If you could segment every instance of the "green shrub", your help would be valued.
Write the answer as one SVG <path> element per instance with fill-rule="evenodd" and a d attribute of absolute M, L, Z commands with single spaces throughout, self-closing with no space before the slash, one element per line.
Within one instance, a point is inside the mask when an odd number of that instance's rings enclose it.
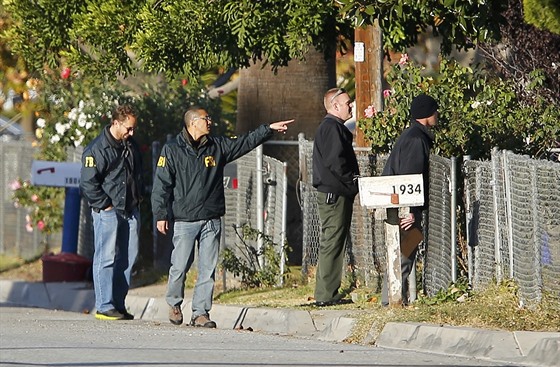
<path fill-rule="evenodd" d="M 285 274 L 281 273 L 282 252 L 286 251 L 286 245 L 281 246 L 273 242 L 272 238 L 254 229 L 247 225 L 240 227 L 233 225 L 237 235 L 241 242 L 241 245 L 236 244 L 237 251 L 228 248 L 223 251 L 221 265 L 223 269 L 232 273 L 237 277 L 241 277 L 241 283 L 243 287 L 250 288 L 267 287 L 276 286 Z M 249 242 L 255 242 L 262 238 L 262 244 L 261 248 L 257 248 Z M 284 259 L 288 258 L 284 255 Z M 283 269 L 287 269 L 286 265 Z"/>
<path fill-rule="evenodd" d="M 434 97 L 439 103 L 439 122 L 435 129 L 435 145 L 433 153 L 445 156 L 457 156 L 470 155 L 474 159 L 489 158 L 492 148 L 507 149 L 519 154 L 527 154 L 534 157 L 544 156 L 550 148 L 554 147 L 559 132 L 560 108 L 557 102 L 551 102 L 538 93 L 544 81 L 542 72 L 535 70 L 528 77 L 528 81 L 517 81 L 524 84 L 520 88 L 511 81 L 491 76 L 483 70 L 460 66 L 456 61 L 441 60 L 438 72 L 432 75 L 426 74 L 424 68 L 408 60 L 404 54 L 400 62 L 392 66 L 387 76 L 387 80 L 392 89 L 384 91 L 385 107 L 383 111 L 375 111 L 371 105 L 365 112 L 366 117 L 357 122 L 375 152 L 388 152 L 402 131 L 409 123 L 409 110 L 412 99 L 420 93 L 426 93 Z M 516 90 L 522 90 L 524 95 L 517 95 Z"/>

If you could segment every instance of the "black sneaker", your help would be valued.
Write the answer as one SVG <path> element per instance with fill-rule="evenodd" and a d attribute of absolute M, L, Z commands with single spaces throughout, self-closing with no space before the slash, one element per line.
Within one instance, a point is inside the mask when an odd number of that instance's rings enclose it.
<path fill-rule="evenodd" d="M 120 309 L 116 311 L 121 312 L 119 313 L 123 314 L 123 319 L 126 320 L 134 320 L 134 315 L 130 314 L 126 309 L 122 310 Z"/>
<path fill-rule="evenodd" d="M 346 304 L 350 304 L 354 302 L 350 299 L 338 299 L 340 300 L 321 301 L 317 301 L 312 304 L 318 307 L 323 307 L 339 305 Z"/>
<path fill-rule="evenodd" d="M 125 316 L 120 312 L 115 309 L 110 309 L 110 310 L 103 312 L 97 311 L 95 317 L 96 319 L 101 320 L 124 320 Z"/>
<path fill-rule="evenodd" d="M 209 319 L 209 315 L 205 314 L 197 316 L 193 316 L 190 323 L 191 326 L 209 328 L 216 328 L 216 323 L 213 321 Z"/>

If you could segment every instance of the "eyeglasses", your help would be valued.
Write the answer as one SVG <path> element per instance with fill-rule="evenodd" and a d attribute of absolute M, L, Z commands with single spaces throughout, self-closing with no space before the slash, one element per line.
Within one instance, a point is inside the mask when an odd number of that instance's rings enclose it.
<path fill-rule="evenodd" d="M 193 120 L 201 119 L 207 121 L 205 122 L 210 122 L 212 121 L 211 117 L 207 115 L 208 116 L 200 117 L 194 117 Z"/>
<path fill-rule="evenodd" d="M 345 89 L 343 88 L 339 88 L 337 92 L 331 97 L 330 102 L 332 104 L 335 98 L 345 93 L 347 93 Z"/>
<path fill-rule="evenodd" d="M 118 123 L 127 130 L 127 133 L 133 132 L 138 128 L 136 127 L 130 127 L 126 126 L 121 122 Z"/>

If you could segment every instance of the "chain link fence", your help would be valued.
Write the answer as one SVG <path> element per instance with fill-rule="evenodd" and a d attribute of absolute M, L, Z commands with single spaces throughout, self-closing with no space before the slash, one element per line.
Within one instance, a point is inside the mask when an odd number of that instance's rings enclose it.
<path fill-rule="evenodd" d="M 491 162 L 468 161 L 464 166 L 464 188 L 456 189 L 459 178 L 452 160 L 434 155 L 430 159 L 430 198 L 429 209 L 424 217 L 425 240 L 420 246 L 417 259 L 420 263 L 423 290 L 430 297 L 442 289 L 447 289 L 459 274 L 467 274 L 474 289 L 482 289 L 493 281 L 512 277 L 519 285 L 521 297 L 526 301 L 539 301 L 545 291 L 560 297 L 560 175 L 560 165 L 549 161 L 537 160 L 507 152 L 494 151 Z M 369 211 L 362 208 L 356 196 L 350 237 L 347 242 L 347 256 L 346 271 L 353 273 L 367 286 L 379 291 L 382 276 L 386 268 L 386 252 L 384 232 L 384 210 Z M 310 276 L 317 261 L 321 228 L 316 205 L 316 190 L 311 186 L 313 142 L 300 137 L 300 185 L 303 228 L 303 273 Z M 357 147 L 356 152 L 362 176 L 380 175 L 387 157 L 374 155 Z M 458 246 L 457 233 L 459 207 L 466 207 L 466 246 Z"/>
<path fill-rule="evenodd" d="M 430 184 L 430 200 L 429 222 L 434 224 L 425 236 L 430 238 L 430 251 L 425 251 L 427 240 L 421 247 L 419 258 L 424 264 L 423 282 L 428 293 L 433 294 L 441 288 L 446 288 L 451 281 L 450 240 L 451 242 L 450 187 L 451 165 L 449 160 L 433 155 L 431 159 L 432 177 Z M 377 290 L 381 289 L 381 280 L 386 268 L 385 220 L 386 216 L 385 210 L 369 210 L 362 207 L 358 195 L 355 201 L 350 235 L 346 247 L 347 268 L 366 286 Z M 317 263 L 321 228 L 316 203 L 316 191 L 312 186 L 312 162 L 313 142 L 300 138 L 300 156 L 301 180 L 300 184 L 303 219 L 304 242 L 303 247 L 303 272 L 308 276 L 311 272 L 310 267 L 314 267 Z M 356 148 L 355 151 L 362 176 L 380 176 L 388 156 L 371 154 L 370 149 Z"/>
<path fill-rule="evenodd" d="M 258 219 L 257 202 L 257 154 L 254 150 L 248 154 L 240 158 L 233 163 L 237 169 L 237 188 L 230 187 L 225 189 L 226 203 L 226 213 L 224 217 L 225 233 L 225 241 L 223 245 L 227 248 L 235 248 L 241 244 L 233 226 L 239 227 L 246 225 L 257 230 Z M 283 216 L 283 207 L 285 200 L 286 170 L 287 164 L 268 156 L 262 156 L 263 162 L 263 196 L 264 202 L 263 233 L 271 238 L 274 243 L 280 245 L 285 242 L 285 224 Z"/>
<path fill-rule="evenodd" d="M 0 170 L 2 174 L 2 179 L 0 182 L 0 253 L 6 255 L 20 257 L 26 260 L 34 258 L 41 254 L 44 250 L 46 238 L 37 231 L 28 232 L 26 229 L 26 221 L 27 209 L 23 208 L 16 208 L 12 199 L 13 193 L 10 184 L 19 178 L 28 181 L 31 177 L 31 164 L 38 150 L 26 141 L 9 141 L 5 142 L 0 142 Z"/>
<path fill-rule="evenodd" d="M 431 156 L 430 189 L 430 206 L 425 221 L 425 241 L 421 245 L 417 260 L 421 263 L 423 287 L 427 295 L 434 295 L 439 289 L 446 289 L 458 276 L 457 261 L 466 260 L 464 272 L 475 289 L 482 289 L 494 281 L 512 278 L 518 283 L 523 301 L 539 301 L 545 291 L 560 297 L 560 171 L 560 163 L 538 160 L 504 151 L 494 150 L 491 161 L 465 160 L 462 169 L 464 185 L 456 193 L 465 209 L 465 246 L 457 246 L 455 237 L 453 185 L 457 179 L 450 159 L 437 156 Z M 298 143 L 299 169 L 297 188 L 299 207 L 286 214 L 286 188 L 288 181 L 289 164 L 263 155 L 264 208 L 263 232 L 279 245 L 286 241 L 286 218 L 298 218 L 301 214 L 302 267 L 304 275 L 310 275 L 317 261 L 320 233 L 320 224 L 316 203 L 316 190 L 311 186 L 312 170 L 312 142 L 300 136 Z M 14 207 L 10 183 L 19 178 L 29 181 L 31 164 L 37 150 L 25 141 L 0 143 L 0 201 L 0 253 L 30 259 L 40 255 L 44 250 L 45 240 L 55 244 L 60 243 L 61 234 L 53 234 L 47 239 L 39 231 L 27 232 L 25 228 L 27 209 Z M 357 277 L 362 285 L 379 291 L 385 264 L 384 210 L 364 210 L 356 196 L 351 232 L 347 244 L 347 272 Z M 235 179 L 235 185 L 227 184 L 224 247 L 235 248 L 241 244 L 233 226 L 247 225 L 257 229 L 257 153 L 252 152 L 234 162 L 235 168 L 229 179 Z M 90 213 L 86 203 L 82 201 L 79 236 L 78 253 L 90 259 L 93 254 L 93 234 Z M 387 157 L 374 155 L 367 149 L 357 147 L 356 152 L 362 176 L 379 176 Z M 156 248 L 165 244 L 155 234 L 153 243 L 155 257 L 162 257 L 162 252 Z M 69 161 L 79 161 L 81 149 L 69 151 Z M 171 246 L 168 237 L 166 246 Z"/>
<path fill-rule="evenodd" d="M 490 162 L 468 161 L 464 164 L 466 207 L 468 225 L 469 263 L 471 270 L 469 276 L 474 287 L 479 289 L 494 281 L 512 278 L 516 280 L 522 301 L 539 301 L 545 291 L 560 297 L 560 215 L 560 164 L 544 160 L 538 160 L 504 151 L 493 150 Z"/>

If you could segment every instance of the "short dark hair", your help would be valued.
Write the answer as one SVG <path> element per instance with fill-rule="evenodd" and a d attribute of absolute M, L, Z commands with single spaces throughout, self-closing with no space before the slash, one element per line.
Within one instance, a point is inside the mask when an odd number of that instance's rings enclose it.
<path fill-rule="evenodd" d="M 131 105 L 127 104 L 122 104 L 124 105 L 119 105 L 113 110 L 112 115 L 112 120 L 122 121 L 126 120 L 127 116 L 137 117 L 137 114 L 135 110 Z"/>
<path fill-rule="evenodd" d="M 183 120 L 185 126 L 187 126 L 189 121 L 190 121 L 194 118 L 200 116 L 199 111 L 206 111 L 204 108 L 198 105 L 193 105 L 185 112 Z"/>

